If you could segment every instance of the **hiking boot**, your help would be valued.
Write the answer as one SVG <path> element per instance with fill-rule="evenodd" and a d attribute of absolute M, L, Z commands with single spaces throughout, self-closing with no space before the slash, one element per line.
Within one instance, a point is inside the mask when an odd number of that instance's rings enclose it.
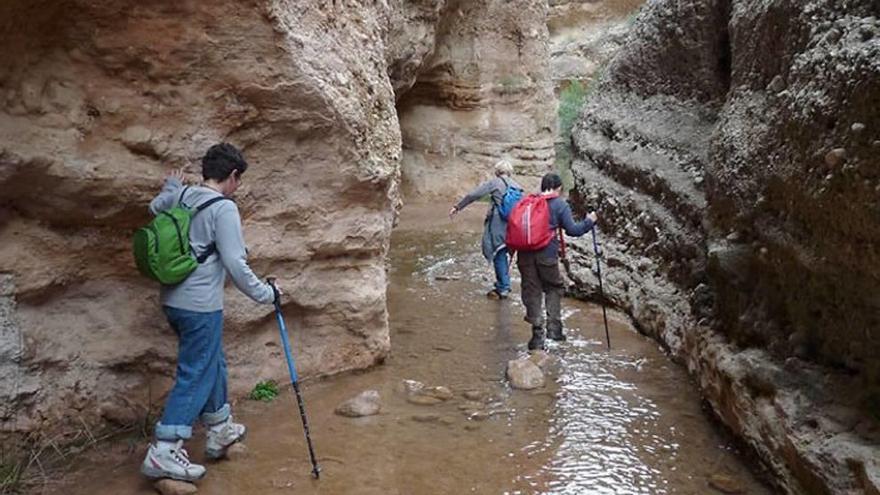
<path fill-rule="evenodd" d="M 243 440 L 246 435 L 247 430 L 245 426 L 232 421 L 231 414 L 225 421 L 208 427 L 206 436 L 207 438 L 205 450 L 205 454 L 208 459 L 216 460 L 225 456 L 228 448 L 232 445 Z"/>
<path fill-rule="evenodd" d="M 141 467 L 142 474 L 149 478 L 169 478 L 182 481 L 193 482 L 200 479 L 205 475 L 206 469 L 201 465 L 191 463 L 187 452 L 183 447 L 183 439 L 176 442 L 157 440 L 155 444 L 151 444 Z"/>
<path fill-rule="evenodd" d="M 532 336 L 528 343 L 528 350 L 542 350 L 545 348 L 544 335 L 544 331 L 543 327 L 532 327 Z"/>
<path fill-rule="evenodd" d="M 561 326 L 559 327 L 548 328 L 547 333 L 547 338 L 559 342 L 565 342 L 566 338 L 564 334 Z"/>
<path fill-rule="evenodd" d="M 500 292 L 496 289 L 492 289 L 486 294 L 488 298 L 496 300 L 501 300 L 509 298 L 509 291 Z"/>

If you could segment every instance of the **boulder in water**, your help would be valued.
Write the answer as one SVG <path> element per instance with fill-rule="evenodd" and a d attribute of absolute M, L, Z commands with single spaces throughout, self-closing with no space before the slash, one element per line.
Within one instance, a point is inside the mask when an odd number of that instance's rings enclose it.
<path fill-rule="evenodd" d="M 341 404 L 334 410 L 336 414 L 347 417 L 363 417 L 378 414 L 381 408 L 379 391 L 374 390 L 367 390 Z"/>
<path fill-rule="evenodd" d="M 525 390 L 540 388 L 545 385 L 545 378 L 543 373 L 539 367 L 528 358 L 509 361 L 506 374 L 513 388 Z"/>

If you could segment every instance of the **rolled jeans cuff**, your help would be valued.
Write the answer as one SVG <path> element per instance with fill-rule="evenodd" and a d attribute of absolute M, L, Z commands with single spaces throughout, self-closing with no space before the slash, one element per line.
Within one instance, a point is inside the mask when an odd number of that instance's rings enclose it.
<path fill-rule="evenodd" d="M 217 411 L 208 413 L 208 412 L 200 414 L 200 418 L 201 422 L 206 425 L 214 425 L 223 422 L 227 420 L 231 413 L 231 407 L 227 402 Z"/>
<path fill-rule="evenodd" d="M 188 425 L 164 425 L 160 422 L 157 422 L 154 433 L 157 440 L 167 441 L 188 440 L 192 437 L 192 427 Z"/>

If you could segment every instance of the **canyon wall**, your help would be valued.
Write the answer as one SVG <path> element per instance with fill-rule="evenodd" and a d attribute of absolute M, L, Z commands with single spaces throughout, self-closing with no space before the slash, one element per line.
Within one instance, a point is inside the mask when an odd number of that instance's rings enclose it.
<path fill-rule="evenodd" d="M 386 259 L 390 232 L 398 209 L 401 143 L 394 96 L 412 85 L 423 59 L 432 53 L 443 1 L 380 1 L 312 2 L 291 0 L 184 2 L 7 1 L 0 8 L 0 236 L 0 431 L 6 437 L 54 438 L 59 445 L 85 428 L 132 423 L 158 407 L 173 378 L 177 341 L 158 308 L 157 286 L 137 274 L 130 251 L 131 233 L 149 219 L 146 206 L 171 168 L 184 167 L 191 182 L 199 180 L 199 159 L 210 145 L 225 140 L 240 146 L 251 166 L 235 199 L 242 214 L 251 263 L 257 274 L 279 276 L 286 293 L 284 304 L 299 369 L 306 378 L 366 367 L 385 359 L 390 347 L 385 299 Z M 227 288 L 225 341 L 233 395 L 240 396 L 262 378 L 285 379 L 286 370 L 271 306 L 258 306 L 231 288 Z"/>
<path fill-rule="evenodd" d="M 880 4 L 873 1 L 830 1 L 686 0 L 649 2 L 640 13 L 623 46 L 604 73 L 598 91 L 590 97 L 573 132 L 575 205 L 599 208 L 608 298 L 629 312 L 642 331 L 656 337 L 693 372 L 716 414 L 761 457 L 787 493 L 877 493 L 880 486 L 880 337 L 878 332 L 880 271 Z M 575 242 L 573 276 L 582 295 L 597 296 L 591 243 Z"/>
<path fill-rule="evenodd" d="M 398 106 L 403 144 L 403 195 L 414 202 L 426 197 L 454 197 L 466 192 L 491 175 L 492 166 L 499 158 L 509 158 L 519 176 L 539 176 L 553 167 L 556 107 L 550 70 L 546 2 L 535 0 L 455 0 L 447 2 L 445 15 L 437 30 L 436 50 L 426 61 L 412 89 L 399 97 Z"/>

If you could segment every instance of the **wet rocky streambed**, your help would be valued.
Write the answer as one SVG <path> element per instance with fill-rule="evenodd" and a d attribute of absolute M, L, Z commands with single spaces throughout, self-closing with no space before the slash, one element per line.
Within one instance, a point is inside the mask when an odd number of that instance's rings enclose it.
<path fill-rule="evenodd" d="M 529 329 L 519 300 L 493 301 L 484 296 L 491 283 L 489 267 L 477 252 L 482 212 L 469 211 L 453 224 L 426 208 L 407 208 L 392 241 L 388 294 L 392 352 L 384 364 L 369 371 L 307 383 L 303 387 L 314 442 L 323 471 L 320 481 L 309 478 L 310 468 L 295 402 L 288 388 L 273 402 L 238 401 L 235 415 L 249 426 L 247 452 L 237 459 L 208 465 L 208 475 L 199 485 L 200 493 L 213 494 L 509 494 L 544 493 L 567 494 L 703 494 L 722 489 L 738 493 L 762 494 L 772 492 L 757 480 L 735 448 L 701 408 L 701 397 L 683 369 L 671 362 L 655 342 L 637 333 L 622 314 L 610 313 L 612 351 L 605 349 L 601 310 L 596 306 L 566 298 L 563 311 L 569 340 L 561 346 L 551 342 L 547 386 L 534 390 L 513 390 L 504 375 L 508 360 L 524 357 Z M 145 442 L 138 437 L 102 444 L 76 464 L 61 485 L 46 485 L 43 493 L 88 494 L 154 494 L 152 486 L 137 473 Z M 378 415 L 351 419 L 333 413 L 337 405 L 365 390 L 378 390 L 382 409 Z M 406 393 L 404 379 L 448 388 L 453 396 L 446 400 L 413 401 Z M 201 440 L 188 446 L 194 461 L 201 461 Z"/>

